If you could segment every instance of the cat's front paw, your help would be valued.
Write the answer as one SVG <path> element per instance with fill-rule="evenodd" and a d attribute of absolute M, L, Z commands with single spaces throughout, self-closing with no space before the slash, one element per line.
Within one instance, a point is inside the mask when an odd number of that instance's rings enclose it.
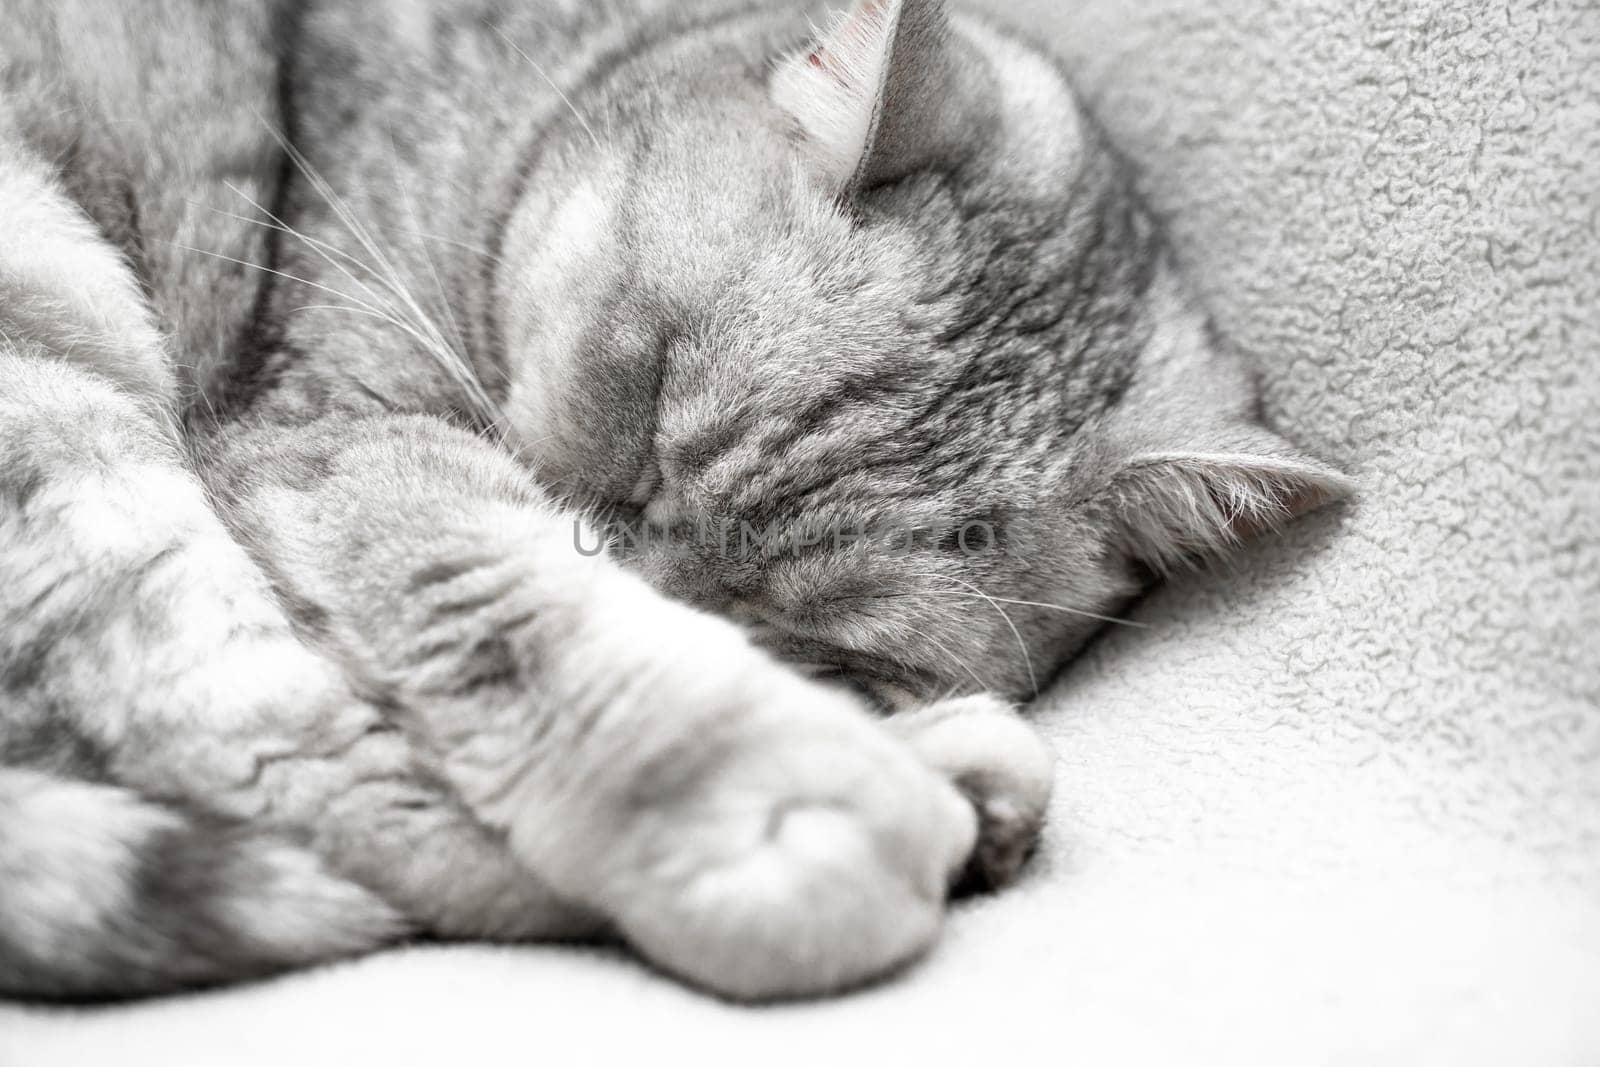
<path fill-rule="evenodd" d="M 1039 735 L 1004 702 L 986 695 L 956 698 L 899 714 L 888 720 L 892 729 L 907 740 L 925 761 L 945 775 L 969 799 L 979 818 L 979 838 L 962 881 L 963 887 L 998 890 L 1014 882 L 1036 846 L 1043 827 L 1053 784 L 1053 755 Z"/>
<path fill-rule="evenodd" d="M 694 743 L 701 749 L 659 792 L 648 788 L 641 798 L 626 874 L 613 884 L 609 910 L 635 948 L 667 970 L 727 996 L 745 999 L 803 996 L 839 990 L 883 975 L 926 951 L 938 934 L 949 888 L 970 857 L 977 832 L 973 809 L 951 784 L 846 697 L 773 669 L 758 709 Z"/>

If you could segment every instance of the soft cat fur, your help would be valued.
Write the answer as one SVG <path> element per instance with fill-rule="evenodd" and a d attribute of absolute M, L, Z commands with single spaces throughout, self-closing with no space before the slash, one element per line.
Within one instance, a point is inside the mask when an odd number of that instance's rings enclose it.
<path fill-rule="evenodd" d="M 957 874 L 1006 882 L 1037 832 L 1052 778 L 1049 757 L 1002 701 L 1026 698 L 1154 572 L 1216 551 L 1345 491 L 1344 480 L 1259 425 L 1251 380 L 1189 297 L 1119 164 L 1053 64 L 1009 33 L 932 0 L 862 0 L 822 31 L 799 1 L 183 0 L 5 0 L 0 16 L 0 963 L 0 991 L 43 997 L 130 995 L 248 977 L 373 949 L 409 935 L 510 940 L 617 934 L 662 968 L 723 994 L 752 998 L 832 991 L 886 972 L 928 948 Z M 835 534 L 918 528 L 903 551 Z M 601 529 L 656 532 L 594 554 Z M 983 530 L 978 551 L 949 531 Z"/>

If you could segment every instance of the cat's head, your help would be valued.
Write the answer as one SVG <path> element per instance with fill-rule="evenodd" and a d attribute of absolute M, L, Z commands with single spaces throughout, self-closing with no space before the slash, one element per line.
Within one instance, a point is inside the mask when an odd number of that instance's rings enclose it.
<path fill-rule="evenodd" d="M 531 459 L 554 488 L 618 526 L 620 555 L 666 592 L 744 621 L 780 655 L 866 683 L 891 702 L 983 688 L 1024 698 L 1151 577 L 1182 560 L 1211 555 L 1345 491 L 1345 480 L 1259 425 L 1253 381 L 1190 300 L 1122 169 L 1052 63 L 986 24 L 949 16 L 937 0 L 863 0 L 818 36 L 747 13 L 679 31 L 602 70 L 535 149 L 531 181 L 508 227 L 496 294 L 512 375 L 507 407 Z"/>

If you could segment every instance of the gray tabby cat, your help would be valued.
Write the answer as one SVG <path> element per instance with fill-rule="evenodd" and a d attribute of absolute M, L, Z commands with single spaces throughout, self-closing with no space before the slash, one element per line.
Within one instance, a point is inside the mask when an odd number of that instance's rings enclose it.
<path fill-rule="evenodd" d="M 133 995 L 256 976 L 375 949 L 410 936 L 511 940 L 617 935 L 663 969 L 722 994 L 751 999 L 835 990 L 892 970 L 931 945 L 953 879 L 1010 880 L 1038 831 L 1051 785 L 1051 759 L 1005 702 L 1026 698 L 1149 578 L 1345 493 L 1346 481 L 1262 427 L 1249 374 L 1210 332 L 1117 161 L 1053 64 L 1010 33 L 933 0 L 862 0 L 820 32 L 799 0 L 305 0 L 0 0 L 0 992 L 40 998 Z M 898 551 L 877 535 L 914 529 Z"/>

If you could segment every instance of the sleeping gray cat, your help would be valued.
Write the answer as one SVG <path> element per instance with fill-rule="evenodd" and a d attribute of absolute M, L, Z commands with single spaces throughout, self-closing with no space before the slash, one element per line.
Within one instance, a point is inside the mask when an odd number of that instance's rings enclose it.
<path fill-rule="evenodd" d="M 419 937 L 512 940 L 618 936 L 662 969 L 729 997 L 760 998 L 837 990 L 893 970 L 933 942 L 954 879 L 1008 882 L 1037 834 L 1052 780 L 1050 757 L 1012 710 L 1153 578 L 1345 493 L 1346 481 L 1262 426 L 1251 379 L 1189 295 L 1121 166 L 1053 63 L 1013 34 L 934 0 L 862 0 L 821 31 L 799 0 L 661 2 L 4 0 L 0 61 L 0 992 L 33 997 L 129 996 L 267 974 Z"/>

